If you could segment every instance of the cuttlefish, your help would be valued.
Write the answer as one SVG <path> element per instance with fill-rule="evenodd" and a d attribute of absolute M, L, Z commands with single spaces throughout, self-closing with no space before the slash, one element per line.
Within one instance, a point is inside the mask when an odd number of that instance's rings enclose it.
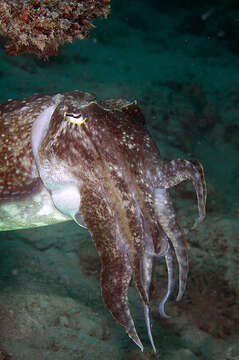
<path fill-rule="evenodd" d="M 166 317 L 165 304 L 173 292 L 175 280 L 175 263 L 178 267 L 178 290 L 177 301 L 181 300 L 186 286 L 188 270 L 188 259 L 186 243 L 183 231 L 176 221 L 176 214 L 169 196 L 168 189 L 188 179 L 192 180 L 197 195 L 199 216 L 193 227 L 200 223 L 205 216 L 206 190 L 203 169 L 199 162 L 180 159 L 173 160 L 167 163 L 162 160 L 159 151 L 145 126 L 144 116 L 136 102 L 123 99 L 110 99 L 99 102 L 93 94 L 76 90 L 52 95 L 36 95 L 26 98 L 10 100 L 0 104 L 0 230 L 9 230 L 43 226 L 72 219 L 78 224 L 87 228 L 92 237 L 101 261 L 101 290 L 104 303 L 113 316 L 143 352 L 143 346 L 137 334 L 128 303 L 128 286 L 132 280 L 142 300 L 148 334 L 154 351 L 156 351 L 151 331 L 150 306 L 150 289 L 154 259 L 164 257 L 168 273 L 168 288 L 159 306 L 159 310 L 162 316 Z"/>

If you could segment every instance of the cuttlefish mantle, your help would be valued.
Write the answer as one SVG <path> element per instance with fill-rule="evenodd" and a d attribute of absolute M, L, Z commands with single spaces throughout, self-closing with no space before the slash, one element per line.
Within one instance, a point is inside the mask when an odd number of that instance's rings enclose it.
<path fill-rule="evenodd" d="M 101 290 L 104 303 L 112 315 L 143 352 L 143 346 L 137 334 L 128 303 L 128 288 L 131 278 L 143 302 L 147 330 L 153 349 L 156 352 L 151 330 L 149 289 L 151 284 L 153 261 L 159 257 L 164 257 L 168 272 L 168 289 L 158 308 L 162 316 L 167 317 L 164 306 L 174 290 L 175 263 L 178 267 L 178 301 L 182 298 L 186 286 L 188 270 L 188 255 L 184 234 L 176 219 L 176 214 L 169 196 L 168 189 L 187 179 L 192 180 L 198 199 L 199 218 L 195 221 L 195 226 L 201 222 L 205 216 L 206 188 L 202 166 L 199 162 L 177 159 L 166 163 L 161 159 L 159 151 L 145 127 L 143 114 L 135 101 L 131 102 L 123 99 L 110 99 L 99 102 L 94 95 L 86 92 L 74 91 L 52 95 L 35 95 L 31 97 L 8 101 L 0 104 L 0 230 L 9 230 L 43 226 L 72 219 L 89 230 L 98 252 L 101 262 Z"/>

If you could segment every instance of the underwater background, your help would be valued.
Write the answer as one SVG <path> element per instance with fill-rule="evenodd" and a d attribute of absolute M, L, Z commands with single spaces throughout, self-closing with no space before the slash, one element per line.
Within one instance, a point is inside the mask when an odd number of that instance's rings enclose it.
<path fill-rule="evenodd" d="M 167 305 L 167 311 L 171 316 L 170 320 L 160 318 L 157 307 L 167 288 L 167 273 L 163 258 L 156 261 L 152 302 L 153 333 L 158 353 L 152 352 L 144 322 L 143 307 L 133 286 L 129 289 L 130 305 L 139 335 L 146 349 L 143 354 L 114 320 L 103 304 L 100 292 L 99 279 L 100 266 L 98 257 L 89 233 L 72 222 L 55 225 L 50 227 L 0 233 L 0 360 L 61 360 L 98 359 L 132 360 L 136 359 L 185 360 L 239 360 L 239 106 L 239 1 L 139 0 L 111 0 L 111 13 L 107 20 L 99 19 L 94 21 L 96 28 L 91 31 L 88 38 L 62 47 L 58 55 L 43 61 L 30 53 L 14 57 L 6 55 L 1 38 L 0 60 L 0 101 L 41 93 L 63 92 L 76 89 L 95 93 L 99 99 L 111 97 L 121 97 L 137 101 L 145 116 L 148 128 L 157 144 L 163 159 L 168 160 L 179 158 L 197 159 L 203 164 L 208 188 L 207 217 L 195 231 L 189 231 L 197 214 L 197 205 L 192 184 L 185 183 L 170 191 L 176 207 L 179 220 L 186 234 L 189 251 L 190 272 L 187 289 L 182 301 L 177 304 L 173 298 Z"/>

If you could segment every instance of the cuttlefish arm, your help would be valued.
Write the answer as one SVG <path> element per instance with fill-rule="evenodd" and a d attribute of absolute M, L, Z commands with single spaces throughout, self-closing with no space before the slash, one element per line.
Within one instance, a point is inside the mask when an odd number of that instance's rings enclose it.
<path fill-rule="evenodd" d="M 171 200 L 169 194 L 166 189 L 174 186 L 185 180 L 192 180 L 194 186 L 196 191 L 198 202 L 199 217 L 195 222 L 193 228 L 194 228 L 201 222 L 202 222 L 205 216 L 205 209 L 207 193 L 203 169 L 201 165 L 198 161 L 191 162 L 183 159 L 178 159 L 170 162 L 170 163 L 161 165 L 158 169 L 158 179 L 157 188 L 155 191 L 155 208 L 159 218 L 159 221 L 166 235 L 167 235 L 171 242 L 177 258 L 179 269 L 179 290 L 177 298 L 177 301 L 180 301 L 184 293 L 186 287 L 188 271 L 188 256 L 185 236 L 183 231 L 177 222 L 176 218 L 176 214 Z"/>
<path fill-rule="evenodd" d="M 163 189 L 167 189 L 173 187 L 186 180 L 192 180 L 196 193 L 198 201 L 198 206 L 199 216 L 195 222 L 192 228 L 193 229 L 202 222 L 205 217 L 206 211 L 206 204 L 207 192 L 205 179 L 204 172 L 203 168 L 199 161 L 195 160 L 194 161 L 190 161 L 182 159 L 176 159 L 162 165 L 158 168 L 158 188 Z"/>
<path fill-rule="evenodd" d="M 117 218 L 114 208 L 110 207 L 105 197 L 96 195 L 88 186 L 83 186 L 81 193 L 82 196 L 80 209 L 84 216 L 84 222 L 89 229 L 97 249 L 101 263 L 101 273 L 100 277 L 102 298 L 107 308 L 115 319 L 124 327 L 126 332 L 135 343 L 143 350 L 143 346 L 137 334 L 133 320 L 131 316 L 128 301 L 128 289 L 132 276 L 132 271 L 129 253 L 129 246 L 123 237 L 122 228 L 122 224 L 116 220 Z"/>

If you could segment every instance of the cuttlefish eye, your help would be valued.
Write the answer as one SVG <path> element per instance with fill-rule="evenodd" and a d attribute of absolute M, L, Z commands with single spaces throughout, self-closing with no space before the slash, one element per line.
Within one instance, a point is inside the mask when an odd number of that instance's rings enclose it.
<path fill-rule="evenodd" d="M 84 123 L 87 119 L 87 118 L 82 116 L 82 114 L 76 114 L 64 112 L 64 120 L 74 124 L 80 125 Z"/>

